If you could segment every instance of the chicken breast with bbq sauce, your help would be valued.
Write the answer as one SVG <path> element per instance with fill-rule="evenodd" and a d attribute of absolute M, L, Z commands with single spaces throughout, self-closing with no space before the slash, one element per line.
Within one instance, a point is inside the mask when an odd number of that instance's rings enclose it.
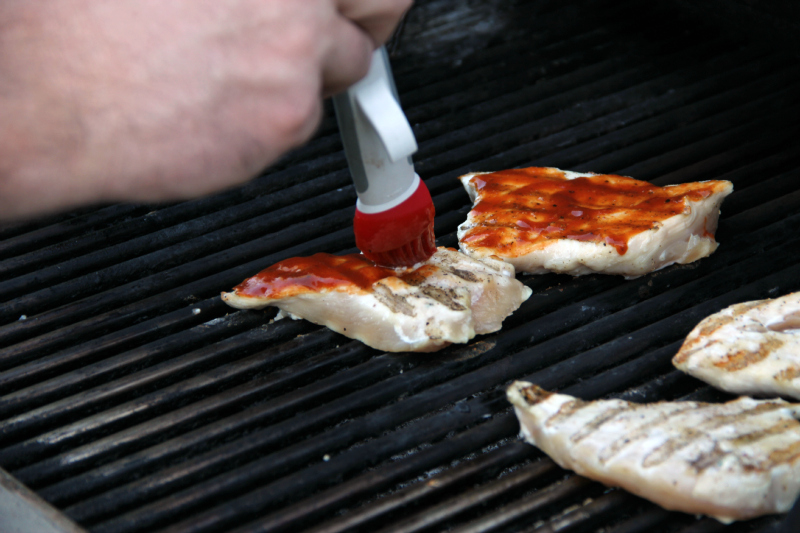
<path fill-rule="evenodd" d="M 439 350 L 452 343 L 466 343 L 476 335 L 500 330 L 504 319 L 516 310 L 531 294 L 531 290 L 516 279 L 513 266 L 494 258 L 473 259 L 455 250 L 441 247 L 428 260 L 408 269 L 391 269 L 378 266 L 362 255 L 355 254 L 340 256 L 325 254 L 284 260 L 247 279 L 228 293 L 222 293 L 222 299 L 231 306 L 242 309 L 258 309 L 271 306 L 281 309 L 278 317 L 304 318 L 381 350 L 393 352 L 417 351 L 422 352 Z"/>
<path fill-rule="evenodd" d="M 535 274 L 554 272 L 576 276 L 594 273 L 618 274 L 632 279 L 675 263 L 690 263 L 713 253 L 718 245 L 714 238 L 722 201 L 734 189 L 729 181 L 706 181 L 660 187 L 628 177 L 564 171 L 554 168 L 533 167 L 492 172 L 466 174 L 460 178 L 474 205 L 467 218 L 458 228 L 459 246 L 464 253 L 477 258 L 495 255 L 514 265 L 517 271 Z"/>

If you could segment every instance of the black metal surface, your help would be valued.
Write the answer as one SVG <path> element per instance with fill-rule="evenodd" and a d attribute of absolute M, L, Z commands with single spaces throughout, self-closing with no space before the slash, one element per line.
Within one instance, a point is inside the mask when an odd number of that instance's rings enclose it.
<path fill-rule="evenodd" d="M 384 354 L 306 322 L 273 321 L 274 312 L 239 312 L 224 306 L 217 294 L 278 260 L 303 253 L 353 251 L 351 220 L 355 198 L 333 119 L 326 117 L 316 138 L 246 186 L 207 199 L 160 206 L 107 206 L 0 229 L 0 466 L 91 532 L 421 531 L 660 532 L 768 532 L 781 526 L 781 516 L 728 525 L 664 510 L 620 490 L 606 488 L 562 470 L 515 435 L 519 427 L 503 394 L 510 380 L 523 378 L 588 399 L 612 396 L 637 401 L 684 398 L 720 401 L 726 396 L 674 370 L 669 362 L 686 334 L 702 318 L 730 304 L 800 290 L 800 101 L 800 70 L 795 58 L 759 41 L 739 40 L 675 9 L 672 4 L 586 0 L 582 2 L 418 0 L 394 45 L 397 87 L 420 144 L 415 164 L 434 195 L 438 244 L 455 246 L 455 229 L 468 211 L 468 198 L 455 178 L 464 172 L 534 165 L 626 174 L 662 185 L 705 179 L 730 179 L 736 190 L 723 204 L 717 252 L 708 258 L 627 281 L 617 277 L 520 276 L 534 293 L 498 332 L 434 354 Z"/>

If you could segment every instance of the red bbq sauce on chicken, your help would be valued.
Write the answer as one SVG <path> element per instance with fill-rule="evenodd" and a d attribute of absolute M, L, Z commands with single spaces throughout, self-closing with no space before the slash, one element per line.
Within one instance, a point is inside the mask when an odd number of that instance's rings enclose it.
<path fill-rule="evenodd" d="M 234 289 L 239 295 L 256 297 L 279 298 L 291 296 L 305 292 L 318 292 L 322 290 L 355 286 L 364 290 L 380 279 L 397 275 L 395 270 L 378 266 L 361 254 L 352 254 L 339 256 L 323 253 L 318 253 L 308 257 L 296 257 L 283 260 L 245 280 Z"/>
<path fill-rule="evenodd" d="M 513 251 L 519 248 L 519 255 L 541 243 L 556 239 L 567 239 L 600 243 L 615 247 L 620 255 L 626 253 L 629 241 L 634 235 L 658 226 L 661 221 L 681 213 L 687 208 L 686 200 L 698 201 L 711 195 L 721 182 L 712 181 L 665 187 L 659 187 L 646 182 L 615 175 L 596 175 L 568 180 L 564 173 L 556 169 L 535 167 L 475 175 L 470 180 L 477 190 L 478 201 L 471 212 L 471 217 L 476 226 L 467 231 L 462 240 L 474 247 L 486 247 L 511 256 L 518 255 Z"/>

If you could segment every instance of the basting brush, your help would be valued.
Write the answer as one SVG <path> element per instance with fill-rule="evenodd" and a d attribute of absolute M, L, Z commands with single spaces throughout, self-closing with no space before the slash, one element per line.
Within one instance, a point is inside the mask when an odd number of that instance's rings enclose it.
<path fill-rule="evenodd" d="M 356 244 L 366 257 L 378 264 L 391 267 L 411 266 L 429 258 L 436 250 L 433 228 L 435 210 L 430 194 L 424 183 L 415 172 L 411 156 L 418 148 L 412 129 L 400 106 L 385 49 L 381 47 L 374 52 L 370 69 L 366 77 L 346 91 L 333 98 L 335 109 L 348 163 L 358 196 L 354 225 Z"/>

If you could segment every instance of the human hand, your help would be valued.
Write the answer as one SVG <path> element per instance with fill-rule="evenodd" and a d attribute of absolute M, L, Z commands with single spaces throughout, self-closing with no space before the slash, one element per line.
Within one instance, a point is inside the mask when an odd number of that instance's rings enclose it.
<path fill-rule="evenodd" d="M 27 217 L 85 204 L 113 201 L 160 201 L 195 197 L 247 181 L 286 151 L 308 140 L 319 123 L 322 97 L 342 90 L 366 74 L 373 49 L 387 39 L 411 0 L 118 0 L 103 3 L 92 0 L 52 0 L 45 2 L 10 0 L 0 5 L 0 112 L 4 118 L 0 128 L 0 220 Z"/>

